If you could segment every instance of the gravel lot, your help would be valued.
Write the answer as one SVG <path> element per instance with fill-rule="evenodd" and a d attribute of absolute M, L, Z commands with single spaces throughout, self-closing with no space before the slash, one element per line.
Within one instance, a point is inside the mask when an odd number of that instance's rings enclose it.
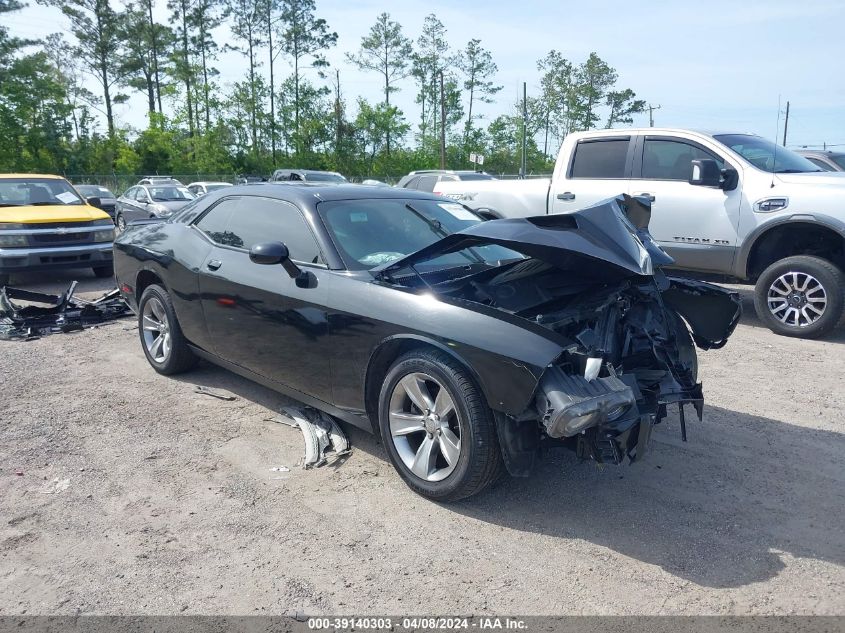
<path fill-rule="evenodd" d="M 682 444 L 676 416 L 657 428 L 652 454 L 641 465 L 602 468 L 563 452 L 552 452 L 531 479 L 510 479 L 471 501 L 441 506 L 414 495 L 395 474 L 378 441 L 352 428 L 353 454 L 339 466 L 306 471 L 295 468 L 303 449 L 299 431 L 268 421 L 287 399 L 211 365 L 173 379 L 159 376 L 146 364 L 132 319 L 79 333 L 53 335 L 33 342 L 0 342 L 0 614 L 281 614 L 299 610 L 312 614 L 845 614 L 845 496 L 842 463 L 845 416 L 845 330 L 822 342 L 779 338 L 759 325 L 746 288 L 746 317 L 726 349 L 700 354 L 707 403 L 704 423 L 688 422 L 689 442 Z M 14 285 L 56 291 L 73 277 L 22 277 Z M 196 383 L 231 392 L 238 400 L 228 402 L 193 393 Z M 80 275 L 82 295 L 97 296 L 109 284 Z M 271 472 L 269 468 L 285 465 L 291 472 Z"/>

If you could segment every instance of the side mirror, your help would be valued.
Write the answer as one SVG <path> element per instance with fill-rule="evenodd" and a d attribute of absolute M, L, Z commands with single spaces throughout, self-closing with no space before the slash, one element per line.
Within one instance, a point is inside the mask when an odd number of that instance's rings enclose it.
<path fill-rule="evenodd" d="M 730 168 L 726 168 L 721 171 L 723 179 L 721 186 L 722 190 L 729 191 L 736 189 L 739 183 L 739 175 L 736 169 Z"/>
<path fill-rule="evenodd" d="M 252 247 L 249 254 L 250 260 L 256 264 L 267 265 L 276 265 L 281 264 L 290 277 L 295 279 L 301 276 L 302 271 L 290 260 L 288 248 L 281 242 L 267 242 L 257 244 Z"/>
<path fill-rule="evenodd" d="M 692 185 L 710 187 L 721 187 L 722 181 L 722 175 L 719 167 L 715 160 L 709 159 L 691 160 L 691 175 L 688 182 Z"/>
<path fill-rule="evenodd" d="M 87 197 L 86 200 L 87 204 L 96 208 L 101 208 L 102 203 L 100 197 Z"/>

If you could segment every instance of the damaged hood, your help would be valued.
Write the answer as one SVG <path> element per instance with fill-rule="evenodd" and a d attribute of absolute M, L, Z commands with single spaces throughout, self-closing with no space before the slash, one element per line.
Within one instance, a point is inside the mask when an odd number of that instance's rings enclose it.
<path fill-rule="evenodd" d="M 571 267 L 575 264 L 589 265 L 597 260 L 633 274 L 646 276 L 654 274 L 654 266 L 672 263 L 672 259 L 653 242 L 647 231 L 651 208 L 646 201 L 624 195 L 617 198 L 612 198 L 591 207 L 571 213 L 486 221 L 449 235 L 414 253 L 372 269 L 373 274 L 388 274 L 426 260 L 470 247 L 497 244 L 531 257 L 562 268 Z"/>

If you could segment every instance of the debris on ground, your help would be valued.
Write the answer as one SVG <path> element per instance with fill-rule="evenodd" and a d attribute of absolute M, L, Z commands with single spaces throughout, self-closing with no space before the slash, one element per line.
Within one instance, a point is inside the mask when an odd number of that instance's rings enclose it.
<path fill-rule="evenodd" d="M 237 400 L 237 397 L 227 393 L 220 391 L 211 389 L 205 386 L 195 385 L 194 392 L 199 394 L 206 395 L 223 400 L 228 401 L 232 401 Z"/>
<path fill-rule="evenodd" d="M 281 418 L 273 418 L 274 421 L 294 427 L 298 427 L 302 433 L 305 444 L 305 453 L 302 465 L 304 469 L 308 469 L 321 466 L 335 461 L 351 452 L 351 448 L 347 437 L 334 419 L 320 411 L 309 407 L 284 407 L 281 412 L 293 422 L 289 422 Z"/>
<path fill-rule="evenodd" d="M 68 489 L 70 485 L 70 479 L 62 479 L 56 478 L 51 481 L 44 484 L 40 491 L 42 494 L 58 494 Z"/>
<path fill-rule="evenodd" d="M 284 466 L 280 466 L 276 467 L 273 467 L 269 468 L 270 472 L 289 472 L 290 470 L 288 467 Z"/>
<path fill-rule="evenodd" d="M 73 281 L 64 293 L 57 295 L 35 292 L 7 286 L 0 288 L 0 339 L 15 340 L 31 340 L 53 333 L 78 331 L 87 327 L 91 327 L 129 315 L 130 310 L 116 288 L 93 300 L 87 300 L 73 296 L 78 282 Z"/>

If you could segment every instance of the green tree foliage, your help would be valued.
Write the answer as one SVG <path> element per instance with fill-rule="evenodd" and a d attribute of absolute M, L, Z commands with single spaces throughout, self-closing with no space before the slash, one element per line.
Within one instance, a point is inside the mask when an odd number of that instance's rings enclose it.
<path fill-rule="evenodd" d="M 121 16 L 111 6 L 108 0 L 38 0 L 41 4 L 57 7 L 70 20 L 72 32 L 77 42 L 74 53 L 84 66 L 87 71 L 98 83 L 102 93 L 103 112 L 106 118 L 109 137 L 114 137 L 116 129 L 113 108 L 115 104 L 126 102 L 127 97 L 115 91 L 125 76 L 121 66 Z"/>
<path fill-rule="evenodd" d="M 348 54 L 346 58 L 362 70 L 380 73 L 384 83 L 384 105 L 390 106 L 390 94 L 399 90 L 396 83 L 410 74 L 410 62 L 413 52 L 412 42 L 403 34 L 401 24 L 391 20 L 389 13 L 383 13 L 378 16 L 376 23 L 370 28 L 370 33 L 362 38 L 359 51 L 355 54 Z M 386 155 L 390 155 L 392 129 L 384 129 Z"/>
<path fill-rule="evenodd" d="M 445 129 L 447 167 L 466 167 L 468 150 L 485 154 L 487 171 L 514 173 L 520 168 L 524 134 L 528 173 L 550 172 L 554 147 L 569 132 L 598 126 L 629 125 L 646 104 L 631 89 L 618 86 L 617 71 L 593 52 L 584 62 L 570 61 L 554 50 L 538 62 L 539 89 L 527 98 L 527 122 L 523 122 L 521 101 L 501 109 L 487 126 L 480 122 L 501 89 L 492 55 L 474 38 L 459 53 L 450 49 L 445 25 L 433 15 L 426 16 L 415 47 L 388 13 L 382 13 L 346 60 L 356 68 L 379 76 L 381 96 L 376 103 L 341 90 L 342 66 L 327 74 L 326 52 L 337 43 L 337 36 L 317 14 L 316 0 L 36 0 L 62 12 L 70 21 L 69 33 L 48 35 L 43 42 L 20 40 L 4 24 L 3 16 L 23 7 L 18 0 L 0 0 L 0 169 L 45 171 L 72 174 L 129 174 L 139 172 L 187 174 L 270 173 L 281 156 L 285 166 L 336 169 L 349 176 L 394 179 L 411 170 L 438 166 L 441 129 Z M 123 101 L 122 87 L 143 97 L 149 120 L 143 129 L 130 129 L 116 120 L 114 106 Z M 215 65 L 221 40 L 244 56 L 244 72 L 234 84 L 218 85 Z M 406 84 L 416 84 L 420 115 L 416 138 L 392 96 Z M 283 55 L 293 70 L 280 84 L 273 68 Z M 170 13 L 170 27 L 153 19 L 165 3 Z"/>
<path fill-rule="evenodd" d="M 496 85 L 491 78 L 497 73 L 498 69 L 492 58 L 492 53 L 481 46 L 480 39 L 471 39 L 465 49 L 458 57 L 457 63 L 464 76 L 463 87 L 467 94 L 467 114 L 464 132 L 463 141 L 466 150 L 480 148 L 471 146 L 468 143 L 475 121 L 480 115 L 473 115 L 473 107 L 476 102 L 492 104 L 494 95 L 503 89 L 501 85 Z"/>
<path fill-rule="evenodd" d="M 293 98 L 294 116 L 294 143 L 298 153 L 300 149 L 299 141 L 307 134 L 302 128 L 301 113 L 302 107 L 300 91 L 303 80 L 301 74 L 303 61 L 310 58 L 311 66 L 320 70 L 329 66 L 323 52 L 336 44 L 338 37 L 337 33 L 330 31 L 326 21 L 315 16 L 316 5 L 314 0 L 281 0 L 282 48 L 292 61 L 294 68 L 293 80 L 294 90 Z"/>

